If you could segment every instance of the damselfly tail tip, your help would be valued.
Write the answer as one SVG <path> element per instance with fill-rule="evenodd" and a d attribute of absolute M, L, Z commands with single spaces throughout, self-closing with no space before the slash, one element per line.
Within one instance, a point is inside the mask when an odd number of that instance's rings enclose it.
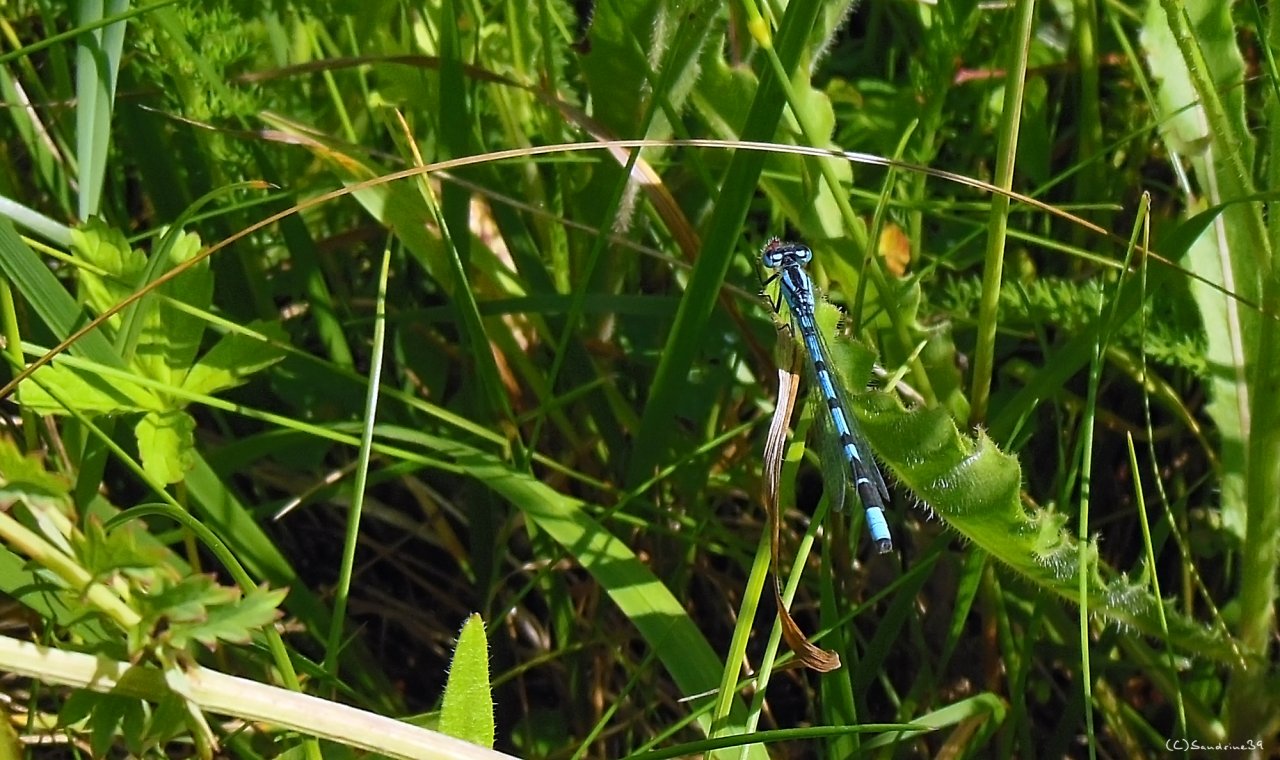
<path fill-rule="evenodd" d="M 881 554 L 891 551 L 893 546 L 891 536 L 883 510 L 879 507 L 866 507 L 867 527 L 873 541 Z"/>

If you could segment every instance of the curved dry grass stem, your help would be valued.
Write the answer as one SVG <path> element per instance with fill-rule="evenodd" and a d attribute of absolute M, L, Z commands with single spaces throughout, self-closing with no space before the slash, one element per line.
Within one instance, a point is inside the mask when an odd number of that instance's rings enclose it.
<path fill-rule="evenodd" d="M 625 150 L 652 147 L 712 148 L 787 153 L 818 157 L 841 158 L 858 163 L 913 172 L 1001 195 L 1049 214 L 1069 221 L 1121 245 L 1127 241 L 1109 230 L 1047 203 L 1014 191 L 1006 191 L 990 183 L 958 174 L 859 152 L 830 150 L 762 142 L 739 142 L 715 139 L 684 139 L 662 140 L 635 139 L 631 140 L 610 140 L 593 143 L 569 143 L 518 148 L 456 158 L 390 173 L 324 193 L 269 216 L 202 250 L 182 265 L 168 271 L 87 323 L 25 368 L 0 389 L 0 399 L 7 398 L 23 380 L 112 316 L 219 250 L 284 218 L 361 190 L 417 176 L 485 163 L 540 156 L 591 151 L 610 151 L 625 164 Z M 1151 260 L 1179 271 L 1191 278 L 1234 298 L 1234 294 L 1146 248 L 1138 248 L 1136 252 Z M 646 170 L 637 179 L 650 186 L 651 176 Z M 1236 300 L 1256 310 L 1260 307 L 1243 299 Z"/>

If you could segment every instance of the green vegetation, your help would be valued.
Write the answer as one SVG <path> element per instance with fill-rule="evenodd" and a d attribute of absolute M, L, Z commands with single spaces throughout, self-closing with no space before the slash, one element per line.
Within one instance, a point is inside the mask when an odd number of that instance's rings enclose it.
<path fill-rule="evenodd" d="M 1280 73 L 1271 57 L 1280 17 L 1254 0 L 1176 2 L 703 3 L 158 3 L 7 6 L 0 63 L 0 315 L 6 430 L 0 443 L 0 590 L 9 601 L 0 648 L 8 711 L 0 756 L 50 756 L 19 742 L 58 742 L 66 756 L 403 757 L 736 757 L 1198 755 L 1202 747 L 1273 748 L 1280 736 L 1275 614 L 1280 533 L 1280 220 L 1267 207 L 1280 183 Z M 841 312 L 824 308 L 823 327 L 863 428 L 892 487 L 893 554 L 874 553 L 851 489 L 842 510 L 829 509 L 813 410 L 796 391 L 758 251 L 775 234 L 812 245 L 814 277 Z"/>

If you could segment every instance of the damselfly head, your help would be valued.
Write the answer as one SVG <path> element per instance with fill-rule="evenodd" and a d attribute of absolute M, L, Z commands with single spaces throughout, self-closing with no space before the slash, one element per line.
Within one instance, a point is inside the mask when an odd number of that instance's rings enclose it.
<path fill-rule="evenodd" d="M 785 242 L 775 236 L 769 240 L 762 251 L 761 258 L 763 265 L 771 269 L 780 269 L 790 267 L 807 265 L 812 259 L 813 253 L 809 247 L 799 243 Z"/>

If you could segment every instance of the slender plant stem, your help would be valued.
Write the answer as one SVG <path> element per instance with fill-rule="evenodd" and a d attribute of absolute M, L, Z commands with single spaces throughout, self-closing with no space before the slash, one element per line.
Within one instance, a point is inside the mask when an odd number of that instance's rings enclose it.
<path fill-rule="evenodd" d="M 995 340 L 1010 200 L 1006 194 L 995 194 L 993 198 L 988 227 L 988 239 L 978 320 L 976 354 L 971 397 L 971 423 L 977 424 L 985 420 L 990 395 L 991 379 L 994 369 Z M 995 184 L 1005 190 L 1011 190 L 1015 163 L 1021 112 L 1036 0 L 1021 0 L 1018 4 L 1017 35 L 1011 47 L 1011 58 L 1007 76 L 996 171 Z"/>

